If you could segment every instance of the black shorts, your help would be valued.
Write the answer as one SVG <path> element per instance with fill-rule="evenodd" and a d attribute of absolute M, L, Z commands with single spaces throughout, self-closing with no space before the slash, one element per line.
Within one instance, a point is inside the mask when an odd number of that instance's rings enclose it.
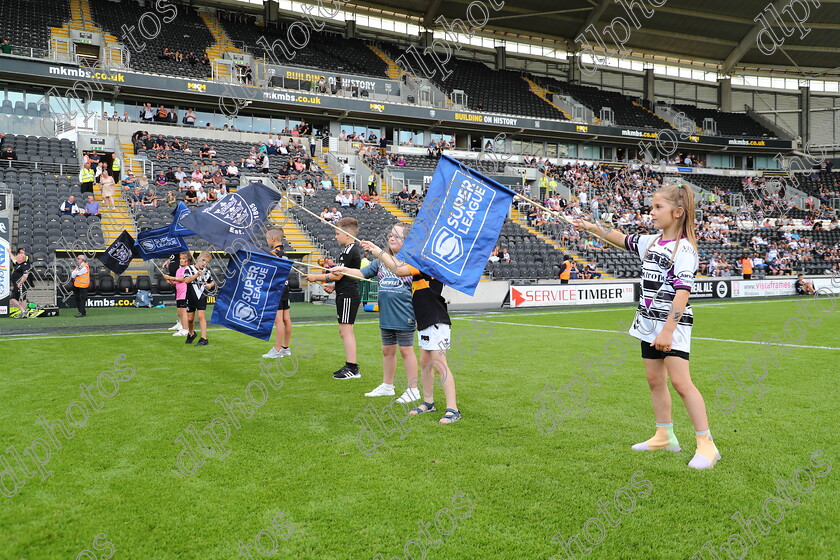
<path fill-rule="evenodd" d="M 198 310 L 206 311 L 207 301 L 207 295 L 205 294 L 200 297 L 188 296 L 187 303 L 187 308 L 189 313 L 193 313 Z"/>
<path fill-rule="evenodd" d="M 641 341 L 641 352 L 642 358 L 649 359 L 663 359 L 666 357 L 679 357 L 689 362 L 689 353 L 683 351 L 673 350 L 666 352 L 662 352 L 651 346 L 649 342 Z"/>
<path fill-rule="evenodd" d="M 361 299 L 359 294 L 345 296 L 340 294 L 336 296 L 336 306 L 338 322 L 340 324 L 354 324 L 356 319 L 357 314 Z"/>
<path fill-rule="evenodd" d="M 27 297 L 28 287 L 24 285 L 23 287 L 18 287 L 17 282 L 12 282 L 10 298 L 19 301 L 24 301 Z"/>
<path fill-rule="evenodd" d="M 290 308 L 290 299 L 284 299 L 281 299 L 279 305 L 278 310 L 282 311 L 283 310 L 289 310 Z"/>
<path fill-rule="evenodd" d="M 176 307 L 179 309 L 183 308 L 185 309 L 188 307 L 186 299 L 177 299 L 176 302 Z"/>
<path fill-rule="evenodd" d="M 746 280 L 750 280 L 752 275 L 753 274 L 743 274 L 743 279 Z"/>

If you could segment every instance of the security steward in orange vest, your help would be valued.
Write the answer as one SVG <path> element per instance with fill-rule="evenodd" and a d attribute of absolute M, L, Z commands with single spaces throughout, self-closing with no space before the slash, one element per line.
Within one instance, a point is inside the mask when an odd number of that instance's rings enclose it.
<path fill-rule="evenodd" d="M 562 269 L 560 273 L 561 284 L 568 284 L 571 277 L 572 263 L 572 257 L 567 255 L 564 259 L 562 265 Z"/>
<path fill-rule="evenodd" d="M 87 294 L 90 283 L 90 267 L 86 261 L 85 255 L 77 255 L 77 261 L 78 265 L 71 274 L 73 281 L 73 290 L 76 301 L 78 312 L 75 316 L 77 318 L 86 317 L 86 306 Z"/>
<path fill-rule="evenodd" d="M 744 280 L 750 280 L 753 272 L 753 260 L 746 255 L 744 255 L 740 261 L 742 268 L 742 273 Z"/>

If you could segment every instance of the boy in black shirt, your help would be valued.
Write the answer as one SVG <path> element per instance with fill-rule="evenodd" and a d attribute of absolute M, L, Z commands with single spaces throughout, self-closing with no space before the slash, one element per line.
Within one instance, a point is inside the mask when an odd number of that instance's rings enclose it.
<path fill-rule="evenodd" d="M 361 374 L 356 361 L 356 341 L 353 327 L 361 300 L 359 290 L 359 281 L 355 279 L 336 272 L 328 271 L 324 273 L 309 274 L 305 277 L 311 282 L 319 281 L 328 282 L 335 282 L 336 304 L 340 335 L 344 344 L 346 359 L 345 365 L 333 373 L 333 377 L 340 380 L 361 378 Z M 351 269 L 361 269 L 362 251 L 359 245 L 353 241 L 358 234 L 359 228 L 356 218 L 345 217 L 337 221 L 336 225 L 345 232 L 337 230 L 335 238 L 342 247 L 342 251 L 338 258 L 337 266 Z"/>

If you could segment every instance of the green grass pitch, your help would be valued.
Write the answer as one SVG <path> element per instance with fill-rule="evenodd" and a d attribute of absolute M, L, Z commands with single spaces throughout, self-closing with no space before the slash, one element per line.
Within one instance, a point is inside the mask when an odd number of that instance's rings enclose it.
<path fill-rule="evenodd" d="M 0 512 L 0 558 L 42 560 L 65 558 L 165 559 L 291 558 L 308 559 L 667 559 L 840 559 L 840 486 L 837 379 L 840 363 L 840 310 L 823 312 L 790 299 L 696 304 L 691 366 L 693 378 L 705 397 L 714 437 L 723 457 L 714 470 L 699 473 L 686 467 L 695 449 L 693 431 L 679 397 L 673 390 L 675 427 L 683 452 L 631 452 L 630 445 L 653 435 L 653 416 L 637 341 L 616 331 L 634 315 L 630 307 L 485 313 L 477 323 L 471 315 L 455 315 L 451 356 L 463 420 L 451 426 L 438 425 L 444 397 L 437 387 L 439 412 L 396 422 L 387 415 L 388 399 L 362 396 L 382 381 L 377 316 L 360 313 L 357 335 L 362 380 L 334 381 L 329 374 L 343 363 L 342 346 L 330 312 L 293 305 L 292 314 L 310 319 L 294 326 L 296 359 L 276 363 L 259 358 L 271 345 L 211 325 L 210 347 L 192 348 L 159 327 L 175 318 L 172 310 L 91 310 L 86 324 L 103 323 L 107 332 L 68 334 L 77 323 L 60 316 L 55 333 L 19 334 L 25 321 L 4 320 L 0 326 L 0 444 L 3 494 Z M 234 425 L 219 402 L 249 398 L 262 403 Z M 53 440 L 37 419 L 68 421 L 68 414 L 77 427 L 69 440 L 56 426 Z M 119 319 L 142 314 L 144 326 L 122 327 Z M 787 346 L 754 345 L 753 337 L 778 338 Z M 14 457 L 30 448 L 23 462 L 33 476 L 26 478 Z M 50 325 L 51 319 L 34 319 L 29 328 Z M 212 424 L 214 431 L 203 433 L 200 445 L 193 435 Z"/>

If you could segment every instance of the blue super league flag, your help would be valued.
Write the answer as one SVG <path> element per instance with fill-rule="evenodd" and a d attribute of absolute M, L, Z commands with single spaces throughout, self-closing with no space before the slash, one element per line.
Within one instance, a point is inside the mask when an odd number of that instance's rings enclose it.
<path fill-rule="evenodd" d="M 270 207 L 281 198 L 281 194 L 261 183 L 253 183 L 225 196 L 218 201 L 197 212 L 191 212 L 181 217 L 179 221 L 181 227 L 187 228 L 212 244 L 231 253 L 235 253 L 238 249 L 257 250 L 263 242 L 261 239 L 254 239 L 254 227 L 264 222 L 267 218 Z"/>
<path fill-rule="evenodd" d="M 468 295 L 473 295 L 497 240 L 515 193 L 507 188 L 443 154 L 440 159 L 422 207 L 398 256 L 419 270 Z"/>
<path fill-rule="evenodd" d="M 170 226 L 167 226 L 139 233 L 135 245 L 138 254 L 145 260 L 161 257 L 169 257 L 171 254 L 189 250 L 188 246 L 182 237 L 174 236 L 170 235 Z"/>
<path fill-rule="evenodd" d="M 173 221 L 170 227 L 170 235 L 175 236 L 184 237 L 197 235 L 187 228 L 183 227 L 180 222 L 184 217 L 190 214 L 190 210 L 183 202 L 179 202 L 175 209 L 172 211 Z"/>
<path fill-rule="evenodd" d="M 293 261 L 275 256 L 239 250 L 230 260 L 226 274 L 227 280 L 223 288 L 219 291 L 212 315 L 211 322 L 263 340 L 269 340 L 278 308 Z"/>

